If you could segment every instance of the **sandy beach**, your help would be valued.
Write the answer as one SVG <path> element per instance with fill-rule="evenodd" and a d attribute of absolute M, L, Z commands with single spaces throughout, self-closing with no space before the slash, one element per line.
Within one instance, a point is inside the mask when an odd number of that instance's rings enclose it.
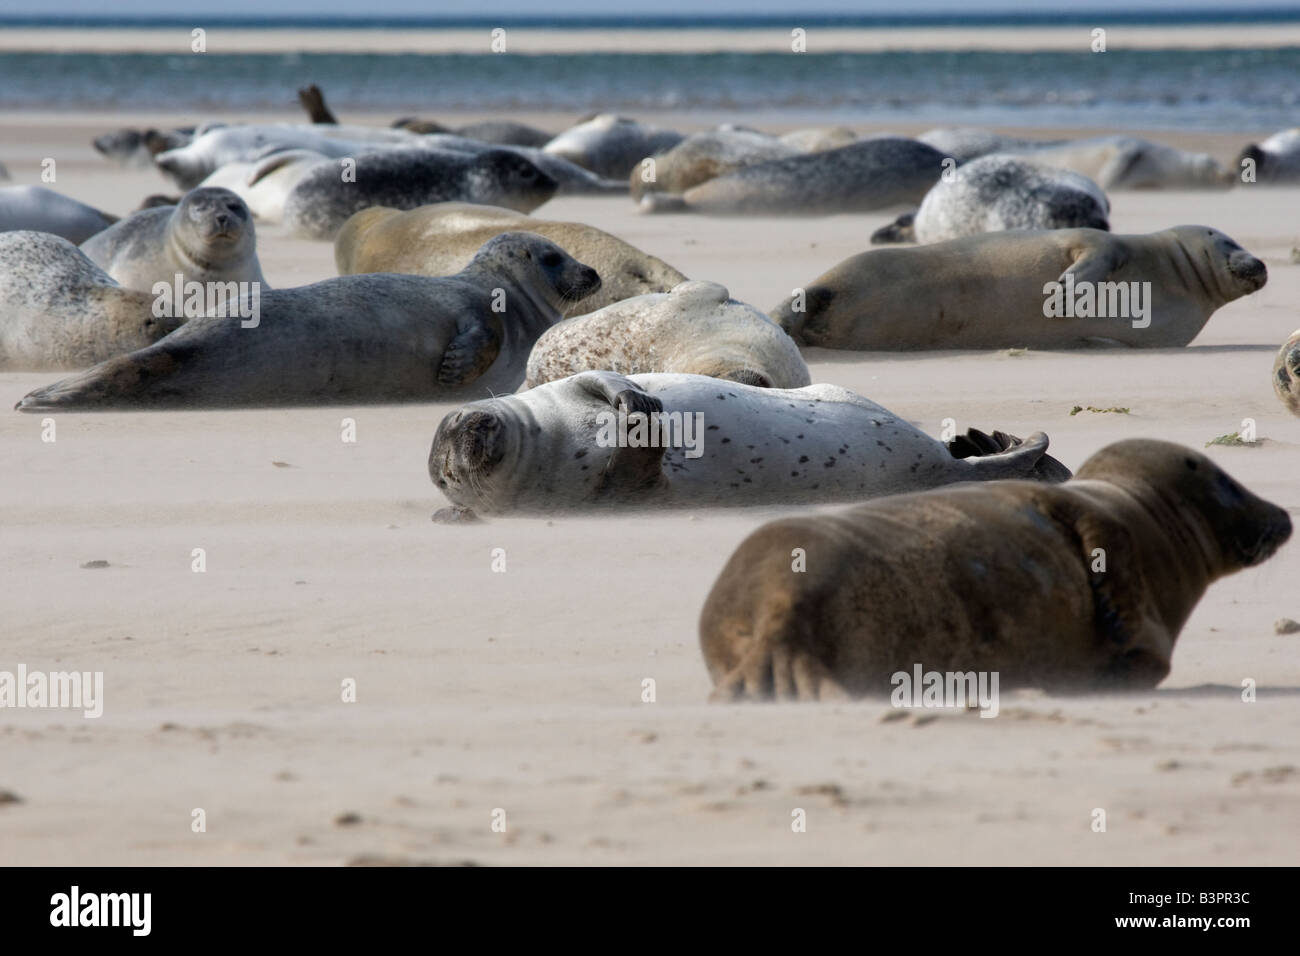
<path fill-rule="evenodd" d="M 253 411 L 57 414 L 55 442 L 42 441 L 43 417 L 0 412 L 0 573 L 5 583 L 1 669 L 104 671 L 104 716 L 53 710 L 7 710 L 0 731 L 0 851 L 0 864 L 1050 864 L 1296 864 L 1300 821 L 1300 635 L 1275 635 L 1274 620 L 1300 617 L 1300 545 L 1211 587 L 1180 637 L 1170 675 L 1155 693 L 1081 699 L 1004 693 L 1000 715 L 898 713 L 883 700 L 841 705 L 713 706 L 695 629 L 702 600 L 734 546 L 778 508 L 494 521 L 456 528 L 429 522 L 442 500 L 425 472 L 431 438 L 448 404 Z M 1252 491 L 1300 515 L 1300 423 L 1275 399 L 1268 380 L 1276 347 L 1300 322 L 1298 189 L 1243 186 L 1224 192 L 1113 192 L 1112 231 L 1131 234 L 1194 221 L 1223 230 L 1269 265 L 1266 287 L 1221 309 L 1187 350 L 882 354 L 809 352 L 812 377 L 863 393 L 937 436 L 946 417 L 961 427 L 1049 433 L 1053 454 L 1073 469 L 1111 440 L 1150 436 L 1198 447 L 1255 419 L 1259 445 L 1205 450 Z M 552 199 L 535 215 L 594 224 L 765 311 L 840 260 L 862 251 L 892 213 L 811 219 L 643 217 L 626 197 Z M 0 156 L 18 183 L 38 183 L 41 156 L 58 159 L 57 190 L 121 216 L 150 193 L 173 191 L 155 171 L 113 168 L 90 149 L 90 137 L 118 125 L 182 123 L 191 116 L 1 115 Z M 259 255 L 271 286 L 300 285 L 335 275 L 332 248 L 259 227 Z M 1216 134 L 1148 134 L 1229 161 L 1260 129 Z M 0 373 L 0 407 L 59 377 L 53 373 Z M 713 117 L 643 116 L 698 129 Z M 556 130 L 574 117 L 514 116 Z M 357 442 L 341 441 L 342 419 L 355 419 Z M 793 810 L 806 810 L 807 832 L 791 832 Z M 193 549 L 205 550 L 206 572 L 191 571 Z M 1106 810 L 1107 832 L 1093 832 L 1094 809 Z M 496 548 L 506 550 L 506 572 L 491 570 Z M 1242 701 L 1243 680 L 1257 684 L 1257 701 Z M 356 681 L 356 703 L 340 699 L 347 679 Z M 745 116 L 754 127 L 780 127 L 772 118 Z M 1128 411 L 1070 414 L 1075 405 Z M 201 807 L 207 832 L 190 829 Z"/>
<path fill-rule="evenodd" d="M 807 53 L 955 50 L 1018 51 L 1088 51 L 1094 28 L 1106 29 L 1107 49 L 1148 49 L 1275 48 L 1300 45 L 1300 25 L 1292 23 L 1237 24 L 1227 33 L 1221 25 L 1113 25 L 1102 15 L 1094 26 L 962 28 L 922 27 L 867 30 L 806 25 L 795 12 L 787 25 L 762 28 L 652 29 L 509 27 L 505 36 L 507 52 L 525 54 L 589 52 L 634 53 L 790 52 L 793 29 L 804 29 Z M 205 28 L 208 52 L 294 52 L 491 53 L 492 29 L 480 28 L 339 29 L 206 27 L 203 17 L 195 17 L 193 27 L 108 27 L 84 32 L 35 27 L 7 27 L 0 35 L 0 52 L 190 52 L 192 28 Z"/>

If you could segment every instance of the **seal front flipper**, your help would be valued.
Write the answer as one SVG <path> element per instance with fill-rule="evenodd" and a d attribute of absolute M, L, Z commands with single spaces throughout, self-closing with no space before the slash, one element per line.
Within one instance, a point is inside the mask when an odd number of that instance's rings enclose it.
<path fill-rule="evenodd" d="M 1077 515 L 1073 523 L 1079 538 L 1094 600 L 1094 627 L 1106 646 L 1099 649 L 1109 657 L 1102 680 L 1105 685 L 1117 689 L 1152 689 L 1169 673 L 1174 639 L 1164 624 L 1152 599 L 1154 582 L 1145 581 L 1140 560 L 1130 529 L 1117 521 L 1105 518 L 1094 512 Z"/>
<path fill-rule="evenodd" d="M 1056 280 L 1064 285 L 1067 276 L 1072 276 L 1073 283 L 1077 286 L 1082 283 L 1099 283 L 1105 281 L 1124 264 L 1124 257 L 1116 243 L 1106 242 L 1102 249 L 1083 247 L 1076 252 L 1073 262 Z"/>
<path fill-rule="evenodd" d="M 597 499 L 618 500 L 627 495 L 642 499 L 647 489 L 666 488 L 668 483 L 663 473 L 663 459 L 665 447 L 661 442 L 648 440 L 659 435 L 658 428 L 651 422 L 648 429 L 639 428 L 629 419 L 626 423 L 628 443 L 610 442 L 609 425 L 603 426 L 595 441 L 605 447 L 613 446 L 595 492 Z M 653 415 L 663 411 L 662 402 L 626 377 L 607 371 L 590 371 L 573 376 L 572 382 L 583 391 L 606 402 L 622 416 Z M 633 440 L 638 434 L 648 439 L 645 443 Z"/>
<path fill-rule="evenodd" d="M 456 335 L 448 342 L 437 372 L 437 380 L 440 385 L 450 387 L 468 384 L 488 370 L 501 352 L 501 335 L 495 327 L 491 327 L 476 319 L 461 317 L 458 322 Z"/>
<path fill-rule="evenodd" d="M 662 412 L 663 408 L 662 403 L 658 398 L 646 392 L 633 381 L 616 373 L 605 371 L 588 371 L 574 376 L 572 380 L 575 385 L 595 397 L 605 400 L 613 407 L 628 414 L 638 413 L 647 414 Z"/>

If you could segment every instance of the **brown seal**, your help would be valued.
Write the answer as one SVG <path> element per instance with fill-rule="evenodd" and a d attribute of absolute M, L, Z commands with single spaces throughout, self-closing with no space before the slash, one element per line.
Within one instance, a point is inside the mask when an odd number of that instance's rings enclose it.
<path fill-rule="evenodd" d="M 702 610 L 699 638 L 717 698 L 823 698 L 890 694 L 893 675 L 921 665 L 930 672 L 998 674 L 1001 688 L 1032 686 L 1055 690 L 1151 689 L 1166 676 L 1179 632 L 1211 581 L 1267 559 L 1292 533 L 1288 513 L 1248 492 L 1203 455 L 1179 445 L 1151 440 L 1126 440 L 1101 449 L 1080 468 L 1074 480 L 1058 485 L 1012 480 L 959 486 L 880 499 L 840 511 L 774 520 L 740 544 L 717 580 Z"/>

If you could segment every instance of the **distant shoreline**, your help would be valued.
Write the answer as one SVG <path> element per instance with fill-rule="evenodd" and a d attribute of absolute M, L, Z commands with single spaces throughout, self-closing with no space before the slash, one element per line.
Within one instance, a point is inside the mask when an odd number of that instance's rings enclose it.
<path fill-rule="evenodd" d="M 1017 52 L 1036 51 L 1089 51 L 1094 28 L 1106 29 L 1107 50 L 1139 50 L 1276 49 L 1300 46 L 1300 19 L 1283 22 L 1214 24 L 1130 26 L 1099 16 L 1094 25 L 1048 26 L 1011 26 L 1005 25 L 856 28 L 803 26 L 797 14 L 780 25 L 594 28 L 506 26 L 507 54 L 630 53 L 789 52 L 793 28 L 805 29 L 807 53 L 976 50 Z M 227 27 L 198 17 L 182 26 L 99 27 L 71 26 L 7 27 L 0 31 L 0 53 L 190 53 L 191 29 L 204 27 L 208 53 L 272 54 L 297 52 L 446 53 L 490 53 L 491 27 L 405 29 L 363 26 L 261 27 Z"/>

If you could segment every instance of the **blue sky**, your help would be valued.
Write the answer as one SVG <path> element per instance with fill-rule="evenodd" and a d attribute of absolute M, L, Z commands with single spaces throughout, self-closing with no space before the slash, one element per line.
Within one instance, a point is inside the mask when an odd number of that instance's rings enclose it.
<path fill-rule="evenodd" d="M 901 6 L 898 0 L 710 0 L 625 0 L 616 4 L 608 0 L 467 0 L 178 0 L 39 0 L 0 0 L 0 15 L 149 17 L 158 15 L 196 17 L 211 14 L 230 16 L 276 15 L 281 16 L 456 16 L 602 14 L 626 15 L 717 14 L 735 13 L 789 15 L 824 13 L 899 14 L 1054 11 L 1059 10 L 1139 10 L 1222 9 L 1225 3 L 1251 8 L 1296 9 L 1298 0 L 1018 0 L 910 0 Z"/>

